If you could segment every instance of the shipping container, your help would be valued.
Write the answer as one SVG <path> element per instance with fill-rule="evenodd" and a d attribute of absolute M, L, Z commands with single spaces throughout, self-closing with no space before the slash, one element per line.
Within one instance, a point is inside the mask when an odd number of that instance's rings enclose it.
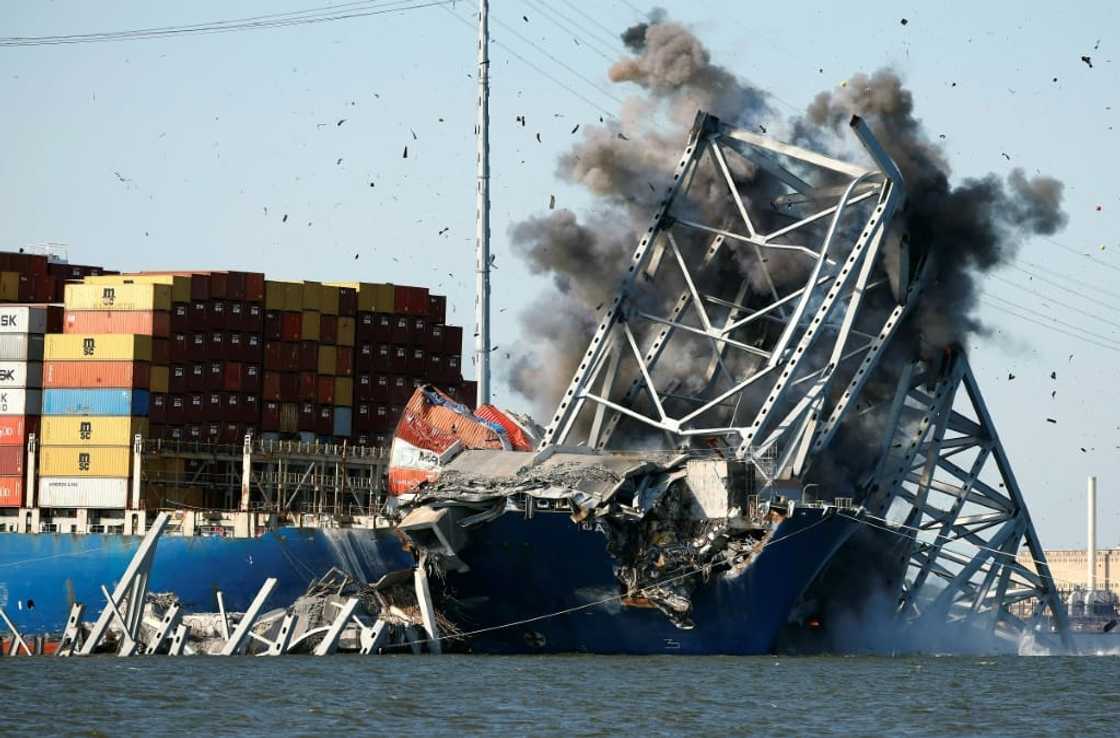
<path fill-rule="evenodd" d="M 82 445 L 75 446 L 45 446 L 40 449 L 39 460 L 39 474 L 44 477 L 128 477 L 131 468 L 132 452 L 131 447 L 93 447 Z"/>
<path fill-rule="evenodd" d="M 334 344 L 338 343 L 338 325 L 339 319 L 337 315 L 332 315 L 320 313 L 319 338 L 319 342 L 327 344 Z"/>
<path fill-rule="evenodd" d="M 169 394 L 153 393 L 150 398 L 149 409 L 149 417 L 151 424 L 151 428 L 149 432 L 150 437 L 156 438 L 161 437 L 157 426 L 164 423 L 168 420 L 168 414 Z"/>
<path fill-rule="evenodd" d="M 279 431 L 283 433 L 294 433 L 299 431 L 299 423 L 300 417 L 299 404 L 295 403 L 281 403 L 279 409 Z"/>
<path fill-rule="evenodd" d="M 296 312 L 287 311 L 281 314 L 281 336 L 282 340 L 292 342 L 301 340 L 302 332 L 303 312 Z"/>
<path fill-rule="evenodd" d="M 336 375 L 352 377 L 354 373 L 354 352 L 352 347 L 339 345 L 336 351 Z"/>
<path fill-rule="evenodd" d="M 188 302 L 192 299 L 191 280 L 189 276 L 164 273 L 140 273 L 138 274 L 126 274 L 107 276 L 90 276 L 83 279 L 84 284 L 104 285 L 137 284 L 161 284 L 170 287 L 171 302 Z"/>
<path fill-rule="evenodd" d="M 151 386 L 152 368 L 148 362 L 114 361 L 48 361 L 43 364 L 43 385 L 48 388 L 81 388 L 94 389 L 98 388 L 147 389 Z"/>
<path fill-rule="evenodd" d="M 135 435 L 148 436 L 149 420 L 143 417 L 97 416 L 76 417 L 46 416 L 41 419 L 41 446 L 117 446 L 132 447 Z"/>
<path fill-rule="evenodd" d="M 429 309 L 429 296 L 428 289 L 423 287 L 399 286 L 395 287 L 393 312 L 399 314 L 426 315 Z"/>
<path fill-rule="evenodd" d="M 315 341 L 320 341 L 321 316 L 319 312 L 315 310 L 303 310 L 302 315 L 300 336 L 302 340 Z"/>
<path fill-rule="evenodd" d="M 322 314 L 329 315 L 338 315 L 340 310 L 340 300 L 339 287 L 334 285 L 319 285 L 319 310 Z"/>
<path fill-rule="evenodd" d="M 314 401 L 322 405 L 333 405 L 335 402 L 335 378 L 330 376 L 317 376 L 317 392 Z"/>
<path fill-rule="evenodd" d="M 171 313 L 166 311 L 120 311 L 98 310 L 67 310 L 64 319 L 64 333 L 94 334 L 101 333 L 126 333 L 165 337 L 171 334 Z"/>
<path fill-rule="evenodd" d="M 319 374 L 326 375 L 335 375 L 337 370 L 337 349 L 333 346 L 322 345 L 318 347 L 318 353 L 317 370 Z"/>
<path fill-rule="evenodd" d="M 282 310 L 289 311 L 302 312 L 304 303 L 303 296 L 303 284 L 299 282 L 284 282 L 284 304 Z"/>
<path fill-rule="evenodd" d="M 456 326 L 445 326 L 443 331 L 444 335 L 443 354 L 453 354 L 459 356 L 462 354 L 463 342 L 463 331 L 462 327 Z"/>
<path fill-rule="evenodd" d="M 51 508 L 72 508 L 125 509 L 128 504 L 130 487 L 128 478 L 93 478 L 92 477 L 41 477 L 39 483 L 39 506 Z"/>
<path fill-rule="evenodd" d="M 334 407 L 334 414 L 332 435 L 336 437 L 346 438 L 352 436 L 352 421 L 353 413 L 351 407 Z"/>
<path fill-rule="evenodd" d="M 153 337 L 151 343 L 151 363 L 158 365 L 166 365 L 170 363 L 170 340 L 166 338 L 157 338 Z"/>
<path fill-rule="evenodd" d="M 245 272 L 245 292 L 244 299 L 255 304 L 260 304 L 265 299 L 265 281 L 263 273 Z"/>
<path fill-rule="evenodd" d="M 299 344 L 299 356 L 298 369 L 301 371 L 308 371 L 313 372 L 317 371 L 319 354 L 319 345 L 314 342 L 303 342 Z"/>
<path fill-rule="evenodd" d="M 319 406 L 317 410 L 315 425 L 313 431 L 320 436 L 330 436 L 334 428 L 334 408 L 329 406 Z"/>
<path fill-rule="evenodd" d="M 9 508 L 16 508 L 24 506 L 24 487 L 25 481 L 23 475 L 18 476 L 0 477 L 0 507 Z"/>
<path fill-rule="evenodd" d="M 43 415 L 102 416 L 147 416 L 149 409 L 150 393 L 144 390 L 106 389 L 49 389 L 44 391 L 42 403 Z"/>
<path fill-rule="evenodd" d="M 262 403 L 261 411 L 260 424 L 262 431 L 269 432 L 278 432 L 280 429 L 280 403 L 276 401 L 268 400 Z"/>
<path fill-rule="evenodd" d="M 42 390 L 12 389 L 10 390 L 0 390 L 0 415 L 15 415 L 19 416 L 28 415 L 33 416 L 41 414 L 42 400 Z"/>
<path fill-rule="evenodd" d="M 212 300 L 209 304 L 207 322 L 207 326 L 212 330 L 222 331 L 230 327 L 228 310 L 230 303 L 223 300 Z"/>
<path fill-rule="evenodd" d="M 39 416 L 10 415 L 8 416 L 0 416 L 0 446 L 14 446 L 25 447 L 28 434 L 38 432 L 40 420 Z"/>
<path fill-rule="evenodd" d="M 444 326 L 437 323 L 431 323 L 424 344 L 428 352 L 444 353 Z"/>
<path fill-rule="evenodd" d="M 337 344 L 341 346 L 353 347 L 356 342 L 356 323 L 354 317 L 339 316 L 337 323 Z"/>
<path fill-rule="evenodd" d="M 431 320 L 436 323 L 444 323 L 446 320 L 446 297 L 441 295 L 433 295 L 429 294 L 429 306 L 428 315 Z"/>
<path fill-rule="evenodd" d="M 339 316 L 352 317 L 356 316 L 358 308 L 357 296 L 357 292 L 354 288 L 348 287 L 339 287 Z"/>
<path fill-rule="evenodd" d="M 23 333 L 42 334 L 57 330 L 57 320 L 52 326 L 51 313 L 58 314 L 58 309 L 50 306 L 0 305 L 0 333 Z"/>
<path fill-rule="evenodd" d="M 0 365 L 0 389 L 17 389 L 24 388 L 37 389 L 42 386 L 43 365 L 37 362 L 2 361 Z"/>
<path fill-rule="evenodd" d="M 16 302 L 19 298 L 19 272 L 4 271 L 0 273 L 0 299 L 6 302 Z"/>
<path fill-rule="evenodd" d="M 266 340 L 273 341 L 278 341 L 282 340 L 283 334 L 283 327 L 282 312 L 277 310 L 266 310 L 264 314 L 262 331 Z"/>
<path fill-rule="evenodd" d="M 5 476 L 17 476 L 24 474 L 24 464 L 27 452 L 22 446 L 0 446 L 0 477 Z"/>
<path fill-rule="evenodd" d="M 335 377 L 333 380 L 334 387 L 333 392 L 333 405 L 349 407 L 353 405 L 354 394 L 353 379 L 345 377 Z"/>
<path fill-rule="evenodd" d="M 47 335 L 44 355 L 47 360 L 116 361 L 151 361 L 153 357 L 153 338 L 149 336 L 118 334 L 66 334 L 66 335 Z"/>
<path fill-rule="evenodd" d="M 305 311 L 319 311 L 321 302 L 321 285 L 316 282 L 310 282 L 306 281 L 302 283 L 302 288 L 301 292 L 302 298 L 300 310 Z"/>
<path fill-rule="evenodd" d="M 158 310 L 170 311 L 172 302 L 171 287 L 167 285 L 126 283 L 106 285 L 84 284 L 66 284 L 65 291 L 65 305 L 68 310 L 121 310 L 144 311 Z"/>
<path fill-rule="evenodd" d="M 413 331 L 413 319 L 406 315 L 398 315 L 393 318 L 392 330 L 390 336 L 391 343 L 398 345 L 407 345 L 412 343 Z"/>
<path fill-rule="evenodd" d="M 43 334 L 31 334 L 9 333 L 0 335 L 0 361 L 13 361 L 21 362 L 31 361 L 35 362 L 43 360 L 45 339 Z"/>
<path fill-rule="evenodd" d="M 150 380 L 148 389 L 154 393 L 167 393 L 169 390 L 169 367 L 165 365 L 153 365 L 150 370 Z"/>
<path fill-rule="evenodd" d="M 299 380 L 296 398 L 300 401 L 316 402 L 318 393 L 318 375 L 314 372 L 301 372 L 297 375 Z"/>

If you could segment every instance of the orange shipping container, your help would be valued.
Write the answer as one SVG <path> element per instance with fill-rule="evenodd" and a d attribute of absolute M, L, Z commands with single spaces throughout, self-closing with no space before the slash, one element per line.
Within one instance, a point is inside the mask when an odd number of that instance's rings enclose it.
<path fill-rule="evenodd" d="M 0 446 L 16 446 L 22 449 L 25 445 L 27 432 L 38 432 L 38 418 L 33 416 L 29 418 L 22 415 L 16 416 L 0 416 Z"/>
<path fill-rule="evenodd" d="M 24 498 L 23 492 L 24 486 L 24 478 L 21 476 L 4 476 L 0 478 L 0 507 L 10 508 L 23 506 Z"/>
<path fill-rule="evenodd" d="M 150 382 L 150 364 L 146 362 L 114 361 L 97 361 L 93 362 L 75 361 L 46 361 L 43 366 L 43 388 L 99 388 L 148 389 Z"/>
<path fill-rule="evenodd" d="M 170 333 L 170 311 L 150 311 L 66 310 L 64 317 L 64 333 L 87 334 L 119 333 L 167 337 Z"/>
<path fill-rule="evenodd" d="M 22 446 L 0 446 L 0 476 L 19 476 L 23 474 L 24 470 L 24 466 L 25 452 Z"/>

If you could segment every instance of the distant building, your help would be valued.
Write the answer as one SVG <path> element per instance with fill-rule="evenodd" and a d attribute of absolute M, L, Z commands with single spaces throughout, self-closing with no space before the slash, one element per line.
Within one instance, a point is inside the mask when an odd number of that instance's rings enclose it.
<path fill-rule="evenodd" d="M 1082 549 L 1050 549 L 1045 551 L 1046 559 L 1056 586 L 1060 592 L 1068 592 L 1077 587 L 1084 588 L 1087 584 L 1087 550 Z M 1096 556 L 1096 588 L 1112 591 L 1120 595 L 1120 547 L 1111 549 L 1098 549 Z M 1021 549 L 1017 557 L 1019 563 L 1032 571 L 1036 571 L 1030 552 L 1026 549 Z"/>

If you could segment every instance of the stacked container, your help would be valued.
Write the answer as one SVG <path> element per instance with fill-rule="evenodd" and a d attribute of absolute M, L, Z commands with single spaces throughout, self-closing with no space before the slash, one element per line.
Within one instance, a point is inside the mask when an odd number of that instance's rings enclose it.
<path fill-rule="evenodd" d="M 46 337 L 43 372 L 43 419 L 41 432 L 39 505 L 43 507 L 81 507 L 115 509 L 127 508 L 133 437 L 147 434 L 152 393 L 166 393 L 168 386 L 168 333 L 173 285 L 121 277 L 65 286 L 64 334 Z"/>
<path fill-rule="evenodd" d="M 38 432 L 41 406 L 41 387 L 45 333 L 58 330 L 61 325 L 61 309 L 44 305 L 14 305 L 0 307 L 0 507 L 21 507 L 28 503 L 25 487 L 25 466 L 28 434 Z"/>
<path fill-rule="evenodd" d="M 0 252 L 0 303 L 42 303 L 61 302 L 63 298 L 63 288 L 66 281 L 80 279 L 86 275 L 105 273 L 101 267 L 76 265 L 52 262 L 45 255 L 9 252 Z"/>

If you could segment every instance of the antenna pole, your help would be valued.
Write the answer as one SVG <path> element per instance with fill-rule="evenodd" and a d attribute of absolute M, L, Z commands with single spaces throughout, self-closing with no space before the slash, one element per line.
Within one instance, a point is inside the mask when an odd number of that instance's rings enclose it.
<path fill-rule="evenodd" d="M 490 400 L 490 236 L 489 108 L 489 59 L 488 0 L 480 0 L 479 27 L 478 72 L 479 96 L 478 100 L 477 139 L 476 256 L 476 317 L 475 350 L 477 373 L 477 405 L 488 404 Z"/>

